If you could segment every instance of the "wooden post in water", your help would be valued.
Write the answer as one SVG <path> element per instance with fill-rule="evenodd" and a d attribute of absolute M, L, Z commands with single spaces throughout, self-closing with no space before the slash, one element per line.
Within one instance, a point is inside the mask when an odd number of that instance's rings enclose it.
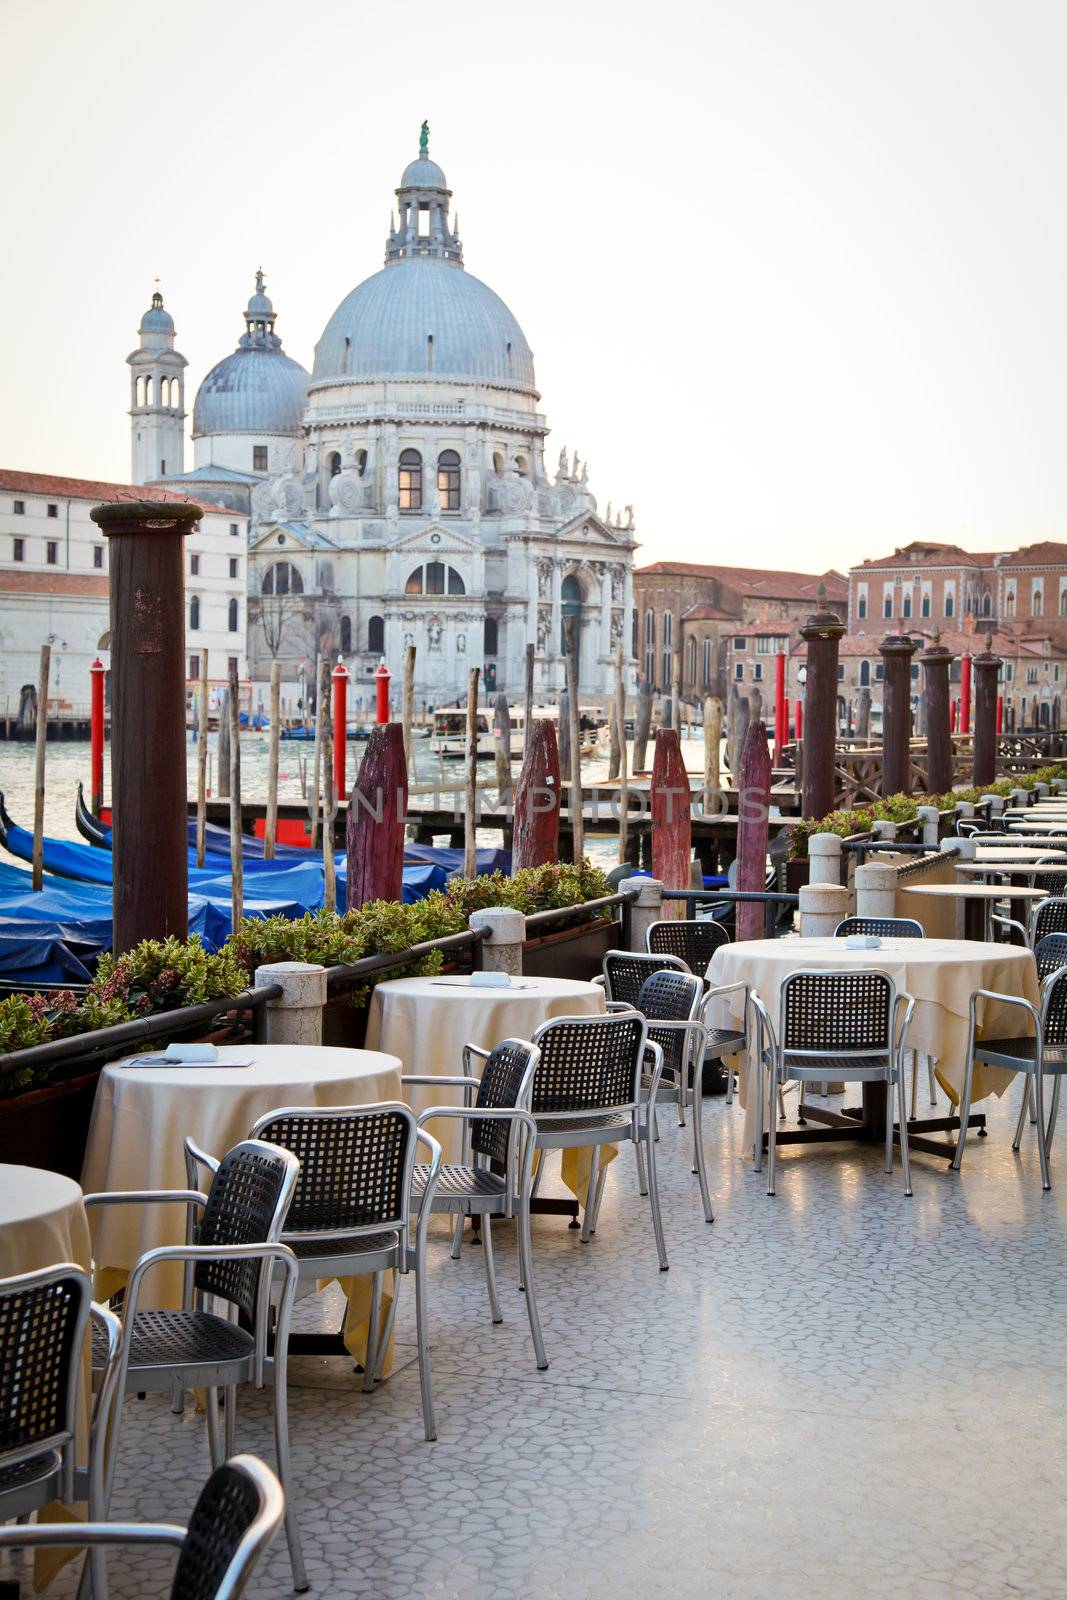
<path fill-rule="evenodd" d="M 569 782 L 571 773 L 569 696 L 566 689 L 559 694 L 557 727 L 558 750 L 560 767 L 563 783 Z"/>
<path fill-rule="evenodd" d="M 522 869 L 558 860 L 561 799 L 561 776 L 555 725 L 550 719 L 537 719 L 533 724 L 526 753 L 516 786 L 514 810 L 513 875 Z"/>
<path fill-rule="evenodd" d="M 803 719 L 798 712 L 797 740 L 804 739 L 801 813 L 803 817 L 822 817 L 835 808 L 835 762 L 837 729 L 838 661 L 840 640 L 847 630 L 846 624 L 827 607 L 825 586 L 820 582 L 817 591 L 818 609 L 798 631 L 807 645 Z"/>
<path fill-rule="evenodd" d="M 976 787 L 982 787 L 992 783 L 996 779 L 997 683 L 1002 661 L 992 650 L 992 633 L 986 637 L 986 650 L 973 657 L 974 683 L 974 732 L 972 784 Z"/>
<path fill-rule="evenodd" d="M 313 755 L 313 761 L 309 808 L 310 818 L 311 848 L 315 849 L 318 844 L 321 797 L 321 768 L 323 733 L 323 703 L 318 683 L 318 668 L 316 668 L 316 710 Z"/>
<path fill-rule="evenodd" d="M 351 911 L 373 900 L 402 901 L 404 839 L 408 794 L 408 783 L 401 723 L 388 723 L 373 727 L 349 801 L 346 836 L 347 854 L 347 879 L 346 908 Z"/>
<path fill-rule="evenodd" d="M 228 704 L 230 740 L 230 839 L 232 890 L 232 928 L 236 933 L 243 914 L 243 870 L 240 743 L 240 693 L 236 662 L 229 667 Z"/>
<path fill-rule="evenodd" d="M 765 724 L 759 719 L 749 725 L 740 759 L 738 841 L 738 891 L 763 893 L 766 885 L 771 776 L 771 762 Z M 738 940 L 761 938 L 764 930 L 764 905 L 759 902 L 738 902 L 735 922 Z"/>
<path fill-rule="evenodd" d="M 728 744 L 728 754 L 731 783 L 735 791 L 739 792 L 741 787 L 740 776 L 740 768 L 741 756 L 751 719 L 750 714 L 750 703 L 748 697 L 739 694 L 734 701 Z"/>
<path fill-rule="evenodd" d="M 870 722 L 871 696 L 869 687 L 865 685 L 860 688 L 857 699 L 856 722 L 856 738 L 861 745 L 865 745 L 869 742 L 870 734 Z"/>
<path fill-rule="evenodd" d="M 406 647 L 403 674 L 402 722 L 405 756 L 409 773 L 412 771 L 412 728 L 414 713 L 414 686 L 416 655 L 416 646 L 412 644 Z"/>
<path fill-rule="evenodd" d="M 635 723 L 635 735 L 633 757 L 633 770 L 635 774 L 647 770 L 647 746 L 651 728 L 652 704 L 652 689 L 650 683 L 644 682 L 640 685 Z"/>
<path fill-rule="evenodd" d="M 51 647 L 47 643 L 41 647 L 37 693 L 35 736 L 35 791 L 32 857 L 32 889 L 39 892 L 43 887 L 43 853 L 48 697 Z"/>
<path fill-rule="evenodd" d="M 911 662 L 919 643 L 907 636 L 887 636 L 878 647 L 884 663 L 882 795 L 909 794 L 911 787 L 910 739 L 912 722 L 911 705 Z M 817 765 L 818 757 L 812 745 L 809 731 L 808 771 Z M 810 731 L 812 724 L 812 714 L 809 708 L 808 725 Z M 836 680 L 833 692 L 836 698 Z"/>
<path fill-rule="evenodd" d="M 953 756 L 949 708 L 949 673 L 954 657 L 951 651 L 940 642 L 939 630 L 935 629 L 930 645 L 919 658 L 925 677 L 923 698 L 926 706 L 927 769 L 927 794 L 932 795 L 946 794 L 953 786 Z M 864 690 L 868 697 L 867 708 L 869 718 L 869 690 Z"/>
<path fill-rule="evenodd" d="M 613 781 L 618 777 L 620 762 L 620 726 L 614 697 L 609 709 L 609 755 L 607 777 L 609 782 Z"/>
<path fill-rule="evenodd" d="M 707 695 L 704 701 L 704 781 L 703 808 L 706 814 L 711 812 L 712 797 L 720 789 L 720 762 L 722 719 L 722 702 L 717 696 Z"/>
<path fill-rule="evenodd" d="M 188 833 L 185 708 L 185 670 L 184 539 L 201 519 L 201 507 L 187 503 L 125 501 L 92 507 L 90 515 L 110 542 L 109 571 L 112 689 L 113 951 L 120 955 L 145 939 L 188 936 Z"/>
<path fill-rule="evenodd" d="M 535 644 L 527 643 L 525 653 L 524 719 L 524 736 L 523 751 L 524 757 L 529 748 L 534 700 Z"/>
<path fill-rule="evenodd" d="M 570 808 L 573 846 L 572 857 L 574 864 L 580 864 L 584 855 L 584 828 L 581 765 L 581 737 L 577 655 L 578 645 L 578 633 L 576 619 L 571 617 L 568 621 L 567 651 L 565 661 L 568 701 L 569 741 L 571 749 L 570 774 Z"/>
<path fill-rule="evenodd" d="M 323 740 L 322 763 L 322 835 L 324 878 L 324 908 L 332 913 L 336 908 L 336 877 L 334 851 L 334 822 L 336 811 L 334 800 L 334 766 L 331 747 L 333 729 L 331 711 L 333 680 L 328 658 L 323 657 L 319 695 L 323 710 L 322 721 Z M 342 728 L 342 738 L 346 737 L 346 730 Z"/>
<path fill-rule="evenodd" d="M 217 790 L 217 798 L 230 798 L 231 742 L 228 689 L 219 689 L 218 729 Z"/>
<path fill-rule="evenodd" d="M 624 647 L 620 642 L 615 665 L 614 703 L 615 723 L 619 740 L 619 757 L 617 798 L 618 806 L 619 847 L 618 859 L 621 864 L 628 860 L 628 775 L 626 729 L 626 699 L 624 675 Z"/>
<path fill-rule="evenodd" d="M 198 689 L 197 806 L 196 833 L 196 863 L 198 868 L 203 868 L 205 860 L 206 840 L 206 808 L 208 768 L 209 698 L 209 670 L 208 651 L 206 647 L 200 652 L 200 673 Z"/>
<path fill-rule="evenodd" d="M 494 708 L 495 759 L 498 794 L 497 803 L 498 809 L 505 809 L 510 799 L 511 791 L 511 718 L 509 702 L 506 695 L 502 693 L 496 696 Z"/>
<path fill-rule="evenodd" d="M 678 733 L 674 729 L 660 728 L 656 736 L 650 797 L 652 852 L 652 873 L 667 889 L 684 890 L 690 887 L 691 829 L 691 801 L 689 780 L 682 757 Z M 668 902 L 664 907 L 664 918 L 673 919 L 679 915 L 680 902 Z"/>
<path fill-rule="evenodd" d="M 466 732 L 464 814 L 464 871 L 468 879 L 477 876 L 476 849 L 477 800 L 476 779 L 477 774 L 478 718 L 478 691 L 480 667 L 470 669 L 468 690 Z"/>
<path fill-rule="evenodd" d="M 267 789 L 264 847 L 264 860 L 275 859 L 278 803 L 278 778 L 280 743 L 280 711 L 281 663 L 275 659 L 271 665 Z"/>

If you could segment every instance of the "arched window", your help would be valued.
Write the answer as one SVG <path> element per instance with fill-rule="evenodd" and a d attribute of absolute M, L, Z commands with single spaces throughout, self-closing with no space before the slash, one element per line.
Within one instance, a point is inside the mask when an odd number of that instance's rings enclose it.
<path fill-rule="evenodd" d="M 419 565 L 409 576 L 405 584 L 404 593 L 411 595 L 423 594 L 423 567 Z"/>
<path fill-rule="evenodd" d="M 1005 601 L 1005 609 L 1008 617 L 1015 617 L 1015 604 L 1016 598 L 1014 589 L 1009 589 L 1006 594 Z"/>
<path fill-rule="evenodd" d="M 702 660 L 702 684 L 704 688 L 710 687 L 712 680 L 712 640 L 707 638 L 703 641 Z"/>
<path fill-rule="evenodd" d="M 145 404 L 150 406 L 153 402 L 153 380 L 150 375 L 145 377 Z"/>
<path fill-rule="evenodd" d="M 422 458 L 417 450 L 408 449 L 401 452 L 399 460 L 399 510 L 404 511 L 416 511 L 422 508 Z"/>
<path fill-rule="evenodd" d="M 563 578 L 561 588 L 561 649 L 566 655 L 568 648 L 569 621 L 573 624 L 574 638 L 576 642 L 580 622 L 582 603 L 582 593 L 580 584 L 572 573 Z"/>
<path fill-rule="evenodd" d="M 451 595 L 464 595 L 466 591 L 464 581 L 460 573 L 454 567 L 448 566 L 448 593 Z"/>
<path fill-rule="evenodd" d="M 1061 591 L 1060 597 L 1059 612 L 1060 616 L 1067 616 L 1067 587 Z"/>
<path fill-rule="evenodd" d="M 328 458 L 329 476 L 332 478 L 340 473 L 342 464 L 342 459 L 339 452 L 332 452 Z"/>
<path fill-rule="evenodd" d="M 159 395 L 160 405 L 166 407 L 169 403 L 169 379 L 164 377 L 159 380 Z"/>
<path fill-rule="evenodd" d="M 954 596 L 952 592 L 946 592 L 944 602 L 944 613 L 947 618 L 951 618 L 954 613 Z"/>
<path fill-rule="evenodd" d="M 445 450 L 438 456 L 438 489 L 442 511 L 455 511 L 460 509 L 460 457 L 455 450 Z"/>
<path fill-rule="evenodd" d="M 231 598 L 228 607 L 228 631 L 237 633 L 239 624 L 239 604 L 237 598 Z"/>
<path fill-rule="evenodd" d="M 871 665 L 869 660 L 865 659 L 860 662 L 859 683 L 859 687 L 869 687 L 871 678 Z"/>
<path fill-rule="evenodd" d="M 356 452 L 356 467 L 359 477 L 364 477 L 366 470 L 368 459 L 368 453 L 366 449 L 362 449 Z"/>
<path fill-rule="evenodd" d="M 384 638 L 384 619 L 380 616 L 371 616 L 368 622 L 368 652 L 380 656 L 384 654 L 385 643 Z"/>
<path fill-rule="evenodd" d="M 697 640 L 691 636 L 687 643 L 687 651 L 686 674 L 689 683 L 696 687 Z"/>
<path fill-rule="evenodd" d="M 662 621 L 662 682 L 665 689 L 670 686 L 672 679 L 673 635 L 673 613 L 665 610 Z"/>
<path fill-rule="evenodd" d="M 529 473 L 528 464 L 526 459 L 522 454 L 515 456 L 515 468 L 519 476 L 524 478 L 528 477 Z"/>
<path fill-rule="evenodd" d="M 495 657 L 498 652 L 498 626 L 497 619 L 490 617 L 485 617 L 483 646 L 484 654 L 487 659 Z"/>
<path fill-rule="evenodd" d="M 281 561 L 272 564 L 265 572 L 262 580 L 261 593 L 267 596 L 276 595 L 299 594 L 303 593 L 303 582 L 299 571 L 289 562 Z"/>
<path fill-rule="evenodd" d="M 445 593 L 445 566 L 442 562 L 437 561 L 428 563 L 425 569 L 425 593 L 435 595 L 441 595 Z"/>
<path fill-rule="evenodd" d="M 910 618 L 912 614 L 912 599 L 910 593 L 903 596 L 902 611 L 903 618 Z"/>
<path fill-rule="evenodd" d="M 1032 594 L 1031 613 L 1033 617 L 1040 617 L 1043 613 L 1043 591 L 1040 583 L 1035 583 L 1032 588 Z M 1042 709 L 1047 711 L 1047 706 Z"/>
<path fill-rule="evenodd" d="M 493 469 L 495 473 L 499 475 L 504 472 L 504 456 L 498 451 L 493 453 Z"/>
<path fill-rule="evenodd" d="M 992 603 L 990 594 L 986 593 L 983 597 L 982 604 L 982 616 L 986 618 L 991 617 L 992 613 Z"/>
<path fill-rule="evenodd" d="M 921 599 L 921 617 L 928 618 L 931 614 L 931 597 L 929 592 L 923 592 Z"/>
<path fill-rule="evenodd" d="M 200 601 L 199 597 L 195 595 L 191 597 L 189 604 L 189 627 L 190 631 L 195 631 L 199 629 L 200 625 Z"/>
<path fill-rule="evenodd" d="M 342 654 L 350 654 L 352 650 L 352 635 L 351 620 L 348 615 L 343 615 L 340 620 L 340 650 Z"/>

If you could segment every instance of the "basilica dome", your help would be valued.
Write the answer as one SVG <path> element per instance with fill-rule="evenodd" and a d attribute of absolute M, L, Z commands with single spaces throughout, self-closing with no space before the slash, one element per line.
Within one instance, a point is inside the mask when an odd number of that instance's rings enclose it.
<path fill-rule="evenodd" d="M 240 339 L 236 350 L 213 367 L 200 385 L 193 407 L 193 436 L 236 433 L 297 436 L 301 435 L 309 375 L 303 367 L 283 353 L 281 339 L 274 333 L 275 313 L 272 303 L 263 290 L 262 273 L 257 273 L 257 287 L 245 310 L 246 332 Z"/>
<path fill-rule="evenodd" d="M 397 194 L 399 217 L 389 232 L 385 268 L 360 284 L 338 305 L 316 345 L 312 380 L 351 379 L 363 380 L 407 376 L 494 384 L 536 394 L 533 354 L 513 314 L 492 289 L 464 269 L 461 243 L 449 217 L 450 194 L 443 171 L 424 148 L 405 170 Z"/>

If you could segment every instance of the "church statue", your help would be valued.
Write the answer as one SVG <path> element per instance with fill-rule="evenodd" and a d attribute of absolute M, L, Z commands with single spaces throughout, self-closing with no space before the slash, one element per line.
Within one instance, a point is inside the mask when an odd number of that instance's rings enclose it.
<path fill-rule="evenodd" d="M 428 157 L 429 129 L 428 120 L 424 120 L 421 126 L 419 144 L 420 156 L 424 158 Z"/>

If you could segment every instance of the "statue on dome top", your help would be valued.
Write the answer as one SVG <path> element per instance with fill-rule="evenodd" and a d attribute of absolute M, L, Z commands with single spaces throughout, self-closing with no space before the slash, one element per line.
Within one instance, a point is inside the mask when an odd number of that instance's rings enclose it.
<path fill-rule="evenodd" d="M 421 125 L 419 143 L 420 156 L 424 158 L 428 157 L 429 133 L 429 127 L 428 120 L 424 120 Z"/>

